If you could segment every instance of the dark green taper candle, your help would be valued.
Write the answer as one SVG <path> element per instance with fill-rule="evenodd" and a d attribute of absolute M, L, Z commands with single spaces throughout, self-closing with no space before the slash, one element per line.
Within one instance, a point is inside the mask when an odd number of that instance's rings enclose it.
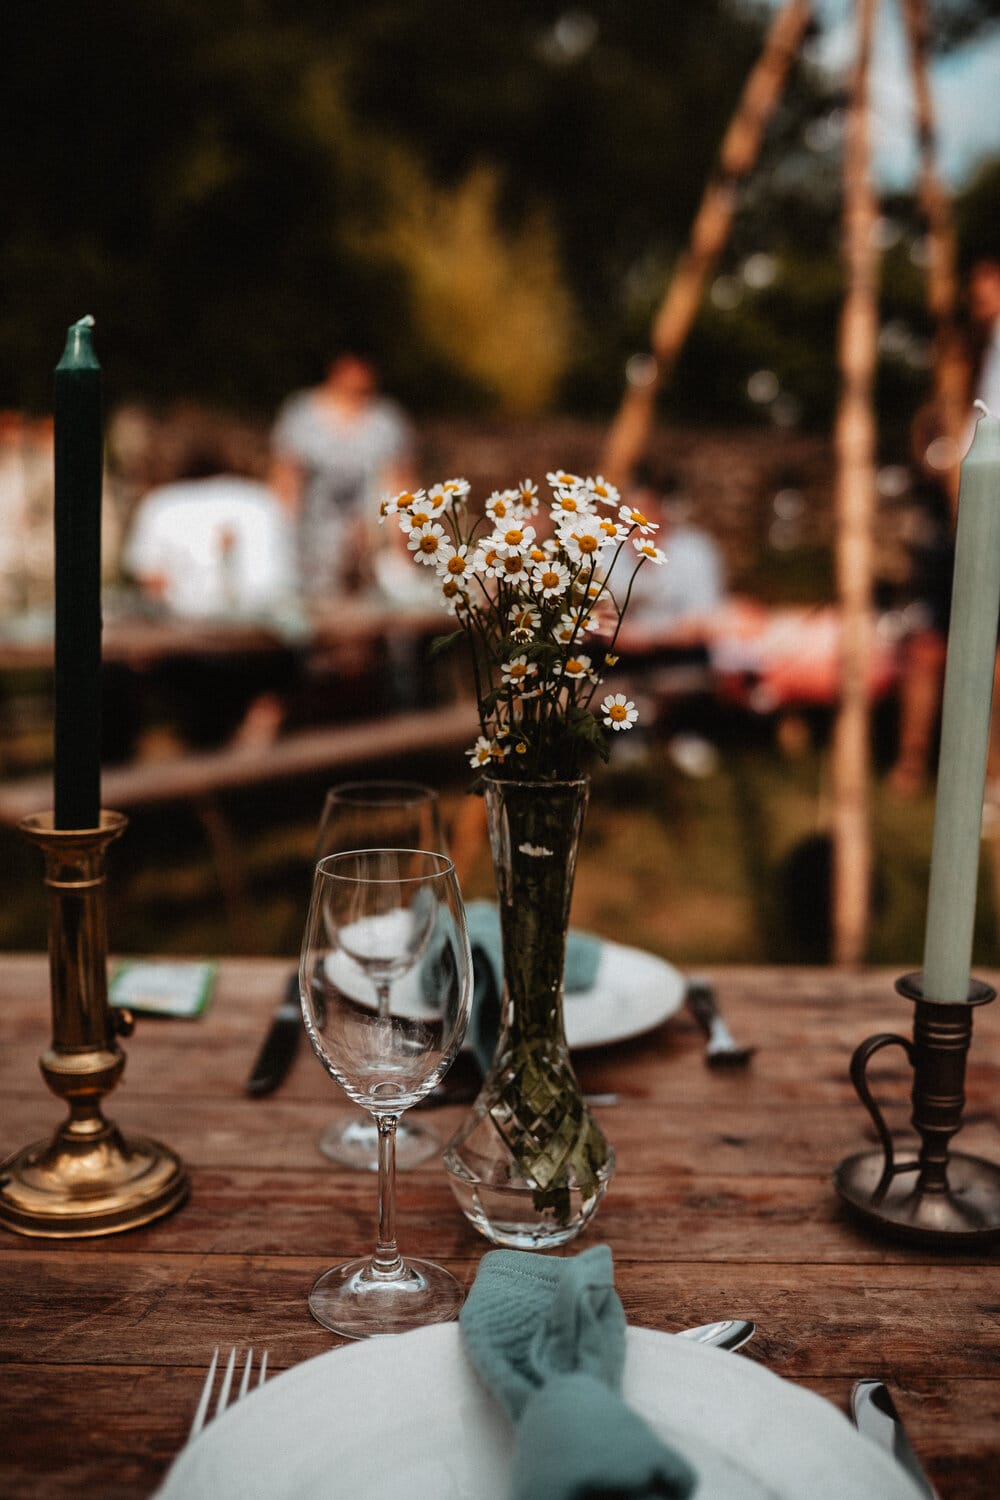
<path fill-rule="evenodd" d="M 54 373 L 55 454 L 55 736 L 54 805 L 55 827 L 63 829 L 95 828 L 100 820 L 101 525 L 102 455 L 101 374 L 90 336 L 94 320 L 87 316 L 69 328 L 64 352 Z"/>

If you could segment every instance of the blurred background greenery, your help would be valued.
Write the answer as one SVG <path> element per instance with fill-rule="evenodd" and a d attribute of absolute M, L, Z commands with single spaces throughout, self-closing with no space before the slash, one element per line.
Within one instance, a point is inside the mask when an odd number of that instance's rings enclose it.
<path fill-rule="evenodd" d="M 541 0 L 339 0 L 334 4 L 303 0 L 147 0 L 131 7 L 114 0 L 16 0 L 6 8 L 0 76 L 7 122 L 0 166 L 0 285 L 0 404 L 46 410 L 59 330 L 87 309 L 96 315 L 110 400 L 195 398 L 243 412 L 269 413 L 287 392 L 313 380 L 337 345 L 362 341 L 378 353 L 388 386 L 416 412 L 610 412 L 620 393 L 625 358 L 646 345 L 649 327 L 771 13 L 768 5 L 719 0 L 685 3 Z M 829 76 L 800 59 L 740 203 L 726 259 L 663 404 L 665 417 L 698 422 L 769 421 L 827 428 L 837 391 L 833 349 L 842 285 L 839 257 L 841 98 Z M 922 228 L 912 202 L 899 195 L 884 202 L 883 351 L 879 404 L 886 441 L 898 443 L 927 383 Z M 998 17 L 997 0 L 945 0 L 931 7 L 939 50 Z M 988 222 L 1000 203 L 1000 169 L 994 166 L 962 192 L 959 220 Z M 786 401 L 762 406 L 747 394 L 747 376 L 762 366 L 774 372 Z"/>
<path fill-rule="evenodd" d="M 447 421 L 451 453 L 465 423 L 491 426 L 494 458 L 525 423 L 554 463 L 573 463 L 554 424 L 570 416 L 601 432 L 621 396 L 626 359 L 648 346 L 649 329 L 773 10 L 737 0 L 580 0 L 212 0 L 142 0 L 8 0 L 0 67 L 6 122 L 0 162 L 0 405 L 45 413 L 64 328 L 84 312 L 94 313 L 109 405 L 196 402 L 265 426 L 287 393 L 315 380 L 337 347 L 362 344 L 378 358 L 385 384 L 429 431 Z M 574 911 L 576 922 L 654 947 L 683 963 L 821 957 L 802 908 L 822 909 L 822 861 L 797 885 L 787 857 L 802 840 L 823 831 L 828 722 L 815 723 L 793 754 L 763 725 L 739 715 L 710 726 L 721 758 L 707 779 L 685 777 L 653 743 L 630 764 L 615 762 L 597 778 Z M 731 240 L 674 378 L 660 398 L 661 434 L 771 435 L 775 491 L 785 444 L 829 434 L 838 391 L 834 346 L 844 284 L 840 258 L 843 95 L 805 55 L 796 65 L 756 169 L 741 189 Z M 111 862 L 112 944 L 123 951 L 226 951 L 237 944 L 195 813 L 138 812 Z M 882 462 L 906 463 L 911 420 L 930 388 L 924 225 L 910 195 L 883 195 L 879 423 Z M 314 781 L 234 798 L 228 810 L 251 876 L 257 947 L 283 953 L 296 948 L 322 783 Z M 874 808 L 880 869 L 870 957 L 909 966 L 918 962 L 933 805 L 930 793 L 903 808 L 876 786 Z M 773 599 L 830 596 L 828 532 L 809 550 L 767 552 L 767 506 L 739 582 Z M 35 851 L 1 830 L 0 946 L 43 946 L 45 917 Z M 962 247 L 994 238 L 1000 214 L 1000 163 L 988 163 L 955 193 Z M 1000 0 L 939 0 L 931 9 L 937 53 L 996 25 Z M 462 761 L 450 766 L 412 762 L 384 769 L 441 785 L 451 817 L 464 793 Z M 1000 961 L 986 868 L 977 961 Z M 490 891 L 485 853 L 469 894 Z M 773 377 L 764 401 L 749 378 L 762 370 Z M 510 483 L 520 471 L 505 461 L 494 482 Z M 737 442 L 714 472 L 741 464 Z"/>

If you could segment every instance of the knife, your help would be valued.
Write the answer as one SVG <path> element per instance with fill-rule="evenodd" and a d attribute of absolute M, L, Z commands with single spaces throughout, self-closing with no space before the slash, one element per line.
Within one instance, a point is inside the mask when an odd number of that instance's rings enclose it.
<path fill-rule="evenodd" d="M 875 1442 L 895 1459 L 914 1482 L 917 1492 L 928 1500 L 940 1500 L 928 1478 L 910 1442 L 889 1391 L 883 1382 L 873 1379 L 863 1379 L 856 1382 L 851 1393 L 851 1413 L 858 1431 Z"/>
<path fill-rule="evenodd" d="M 290 976 L 284 1000 L 274 1013 L 268 1032 L 246 1084 L 246 1093 L 255 1097 L 264 1096 L 277 1088 L 287 1075 L 296 1054 L 303 1029 L 302 1015 L 299 994 L 299 981 L 297 971 Z"/>

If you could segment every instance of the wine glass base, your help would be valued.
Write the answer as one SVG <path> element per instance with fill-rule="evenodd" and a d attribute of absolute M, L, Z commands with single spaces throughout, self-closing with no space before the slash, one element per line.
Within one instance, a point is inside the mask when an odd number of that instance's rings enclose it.
<path fill-rule="evenodd" d="M 378 1128 L 373 1118 L 360 1116 L 345 1123 L 341 1118 L 332 1122 L 319 1140 L 319 1150 L 332 1162 L 357 1170 L 378 1172 Z M 397 1170 L 409 1170 L 443 1151 L 443 1143 L 433 1131 L 400 1119 L 396 1131 L 395 1164 Z"/>
<path fill-rule="evenodd" d="M 319 1277 L 313 1286 L 308 1299 L 309 1309 L 315 1320 L 334 1333 L 357 1339 L 403 1332 L 434 1323 L 450 1321 L 456 1317 L 465 1297 L 464 1289 L 451 1273 L 433 1262 L 414 1259 L 404 1261 L 403 1275 L 388 1280 L 374 1273 L 370 1259 L 352 1261 L 332 1268 Z"/>

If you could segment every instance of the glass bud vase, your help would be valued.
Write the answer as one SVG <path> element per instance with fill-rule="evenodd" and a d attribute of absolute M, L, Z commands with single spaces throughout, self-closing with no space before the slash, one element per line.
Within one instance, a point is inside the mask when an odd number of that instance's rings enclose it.
<path fill-rule="evenodd" d="M 578 844 L 589 792 L 588 779 L 566 782 L 521 782 L 487 778 L 485 795 L 489 833 L 499 905 L 503 960 L 503 994 L 500 1031 L 491 1065 L 475 1103 L 445 1151 L 444 1160 L 456 1198 L 469 1220 L 493 1243 L 513 1248 L 546 1249 L 566 1243 L 580 1232 L 596 1210 L 614 1170 L 614 1152 L 590 1112 L 572 1067 L 563 1023 L 563 974 L 569 913 Z"/>

